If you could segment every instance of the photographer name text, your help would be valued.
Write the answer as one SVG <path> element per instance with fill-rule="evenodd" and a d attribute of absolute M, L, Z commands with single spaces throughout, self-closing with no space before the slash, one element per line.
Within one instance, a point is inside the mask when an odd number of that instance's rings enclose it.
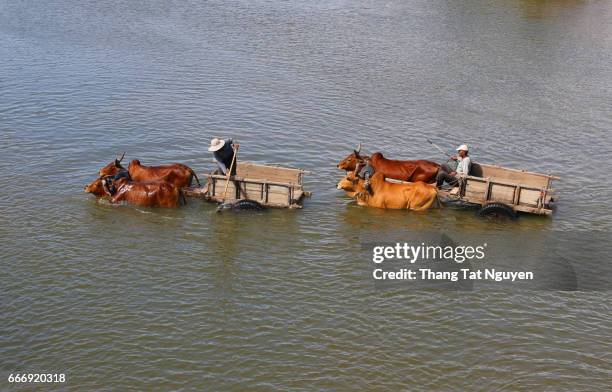
<path fill-rule="evenodd" d="M 456 282 L 460 279 L 467 280 L 492 280 L 497 282 L 504 281 L 529 280 L 533 280 L 534 277 L 533 272 L 523 271 L 500 271 L 493 269 L 480 269 L 476 270 L 464 269 L 457 271 L 436 271 L 424 268 L 416 269 L 401 269 L 397 271 L 385 271 L 378 268 L 373 271 L 373 279 L 380 280 L 443 280 Z"/>
<path fill-rule="evenodd" d="M 461 279 L 466 280 L 488 280 L 498 282 L 505 281 L 534 280 L 534 272 L 526 271 L 503 271 L 492 268 L 464 268 L 448 270 L 443 270 L 428 268 L 401 268 L 390 271 L 380 268 L 382 263 L 388 261 L 399 261 L 412 264 L 418 261 L 431 262 L 451 262 L 457 264 L 461 264 L 467 261 L 480 262 L 485 258 L 486 243 L 476 246 L 451 246 L 429 245 L 422 243 L 418 245 L 411 245 L 407 243 L 397 243 L 392 246 L 375 246 L 372 250 L 372 261 L 378 266 L 373 270 L 372 275 L 375 280 L 408 280 L 451 281 L 455 282 Z"/>

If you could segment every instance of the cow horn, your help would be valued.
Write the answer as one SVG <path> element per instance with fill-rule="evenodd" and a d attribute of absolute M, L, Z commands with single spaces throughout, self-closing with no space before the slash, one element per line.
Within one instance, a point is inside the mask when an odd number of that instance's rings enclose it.
<path fill-rule="evenodd" d="M 120 158 L 117 159 L 118 162 L 121 162 L 123 159 L 125 155 L 125 153 L 124 151 Z"/>
<path fill-rule="evenodd" d="M 358 153 L 361 152 L 362 147 L 362 143 L 360 141 L 359 143 L 356 150 Z"/>

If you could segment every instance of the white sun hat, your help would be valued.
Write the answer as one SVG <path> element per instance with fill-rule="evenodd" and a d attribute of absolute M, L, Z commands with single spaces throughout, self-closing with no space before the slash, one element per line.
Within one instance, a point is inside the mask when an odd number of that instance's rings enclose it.
<path fill-rule="evenodd" d="M 225 144 L 225 141 L 221 139 L 215 138 L 213 138 L 208 149 L 208 151 L 213 152 L 220 150 Z"/>
<path fill-rule="evenodd" d="M 467 145 L 465 144 L 463 144 L 458 147 L 457 147 L 456 151 L 467 151 L 469 150 Z"/>

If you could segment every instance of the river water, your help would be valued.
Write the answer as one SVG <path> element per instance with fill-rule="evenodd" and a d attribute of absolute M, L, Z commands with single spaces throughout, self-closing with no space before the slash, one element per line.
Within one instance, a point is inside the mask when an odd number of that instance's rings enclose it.
<path fill-rule="evenodd" d="M 608 1 L 482 0 L 450 1 L 255 1 L 45 2 L 0 0 L 0 268 L 0 391 L 29 388 L 6 382 L 9 373 L 66 373 L 67 384 L 45 385 L 45 390 L 363 390 L 606 390 L 612 382 L 612 316 L 610 241 L 612 190 L 604 167 L 612 148 L 612 3 Z M 552 218 L 524 216 L 513 222 L 490 222 L 476 218 L 474 211 L 449 208 L 422 213 L 359 208 L 334 187 L 342 174 L 334 167 L 360 141 L 367 152 L 382 151 L 389 157 L 441 159 L 426 137 L 450 150 L 461 142 L 469 144 L 475 161 L 556 174 L 557 208 Z M 215 206 L 194 200 L 179 210 L 156 210 L 110 205 L 83 193 L 83 186 L 120 152 L 149 164 L 183 161 L 201 174 L 214 168 L 206 146 L 212 137 L 235 137 L 241 145 L 239 159 L 309 169 L 304 186 L 314 194 L 299 211 L 277 210 L 260 213 L 215 213 Z M 489 244 L 484 264 L 508 270 L 541 269 L 536 281 L 498 285 L 483 282 L 416 289 L 410 282 L 382 283 L 372 279 L 371 245 L 393 241 L 422 242 L 443 241 L 472 245 Z"/>

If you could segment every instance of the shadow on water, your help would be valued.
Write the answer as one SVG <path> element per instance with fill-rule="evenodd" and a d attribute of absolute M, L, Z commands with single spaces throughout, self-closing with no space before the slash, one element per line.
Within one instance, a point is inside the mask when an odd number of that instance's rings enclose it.
<path fill-rule="evenodd" d="M 509 234 L 532 230 L 541 230 L 546 231 L 553 228 L 553 219 L 547 217 L 522 214 L 515 220 L 496 220 L 484 218 L 477 216 L 478 207 L 461 207 L 445 205 L 441 208 L 436 208 L 425 211 L 387 210 L 360 206 L 354 201 L 345 198 L 344 205 L 339 207 L 338 218 L 349 227 L 362 230 L 368 230 L 418 232 L 419 230 L 436 231 L 454 230 L 469 233 L 479 233 L 504 232 Z"/>
<path fill-rule="evenodd" d="M 574 11 L 580 7 L 588 3 L 588 1 L 582 0 L 519 0 L 518 5 L 524 18 L 533 19 L 542 19 L 559 16 L 559 14 L 568 11 Z"/>

